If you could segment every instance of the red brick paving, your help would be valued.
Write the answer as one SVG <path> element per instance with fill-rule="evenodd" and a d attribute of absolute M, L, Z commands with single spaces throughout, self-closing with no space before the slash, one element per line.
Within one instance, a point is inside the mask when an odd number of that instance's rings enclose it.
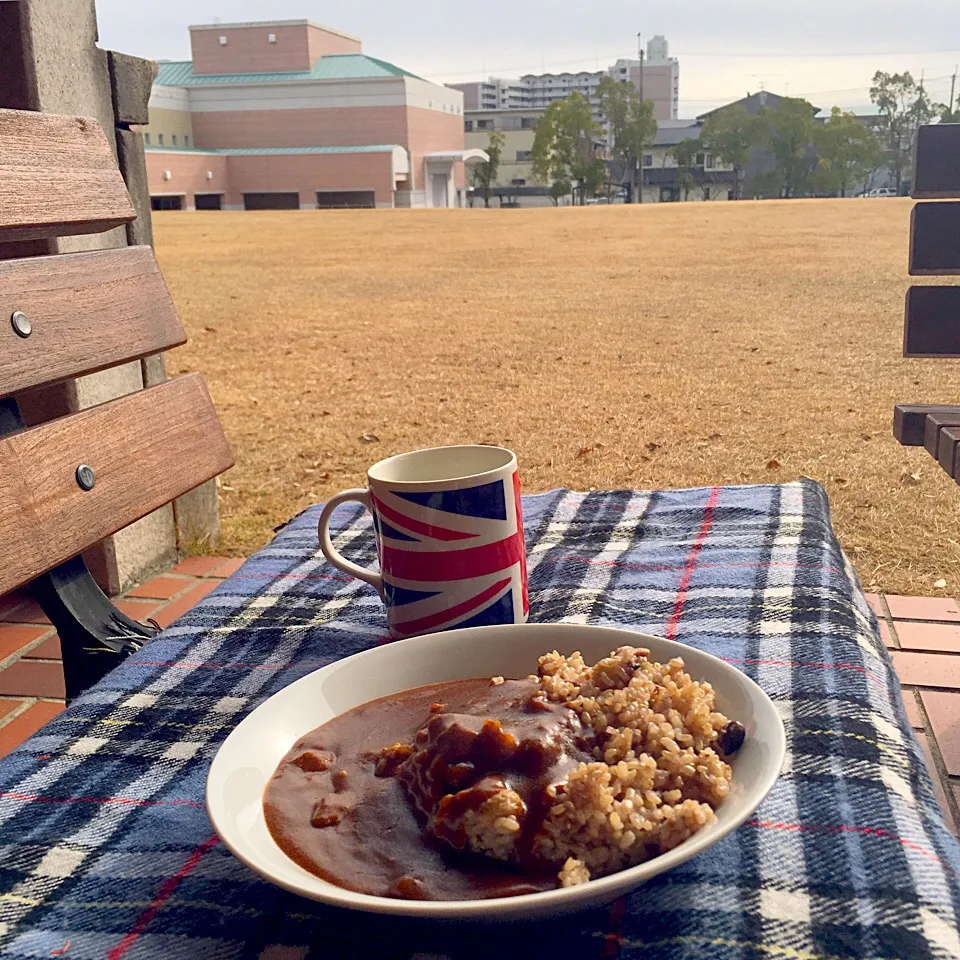
<path fill-rule="evenodd" d="M 866 597 L 880 624 L 881 633 L 904 687 L 904 703 L 909 722 L 917 732 L 934 779 L 936 791 L 951 829 L 960 821 L 960 604 L 951 599 L 870 595 Z M 62 710 L 63 685 L 58 638 L 35 602 L 21 591 L 0 598 L 0 664 L 9 661 L 0 671 L 0 757 L 16 747 Z M 141 621 L 152 618 L 165 627 L 184 614 L 243 564 L 242 558 L 200 557 L 187 559 L 166 574 L 155 577 L 131 591 L 116 603 L 128 616 Z M 924 702 L 922 711 L 916 695 Z"/>
<path fill-rule="evenodd" d="M 906 687 L 902 692 L 903 699 L 907 717 L 911 727 L 917 730 L 923 730 L 925 726 L 924 718 L 917 703 L 916 696 L 914 690 Z"/>
<path fill-rule="evenodd" d="M 960 606 L 953 598 L 945 598 L 907 597 L 888 594 L 885 598 L 889 610 L 889 614 L 893 619 L 916 620 L 925 620 L 949 622 L 960 622 Z"/>
<path fill-rule="evenodd" d="M 960 624 L 917 622 L 902 622 L 898 621 L 895 626 L 900 648 L 907 650 L 915 650 L 960 653 Z"/>
<path fill-rule="evenodd" d="M 0 757 L 4 756 L 34 734 L 65 708 L 64 703 L 39 700 L 33 702 L 26 710 L 18 714 L 0 728 Z"/>
<path fill-rule="evenodd" d="M 169 600 L 189 587 L 195 582 L 192 578 L 177 576 L 161 575 L 147 581 L 134 589 L 129 591 L 126 596 L 132 598 L 148 598 L 162 600 Z"/>
<path fill-rule="evenodd" d="M 0 597 L 0 758 L 32 735 L 64 708 L 64 689 L 59 638 L 39 606 L 28 593 L 22 590 Z M 243 564 L 243 558 L 199 557 L 186 559 L 169 572 L 150 579 L 114 602 L 126 615 L 141 622 L 154 618 L 164 627 L 185 613 Z"/>
<path fill-rule="evenodd" d="M 39 605 L 33 598 L 29 597 L 1 616 L 0 620 L 7 622 L 50 625 L 50 621 L 43 612 Z"/>
<path fill-rule="evenodd" d="M 23 659 L 58 660 L 62 660 L 62 654 L 60 640 L 58 636 L 55 632 L 38 646 L 30 648 L 27 652 L 23 654 Z"/>
<path fill-rule="evenodd" d="M 27 646 L 48 634 L 50 629 L 40 626 L 0 623 L 0 661 L 10 657 Z"/>

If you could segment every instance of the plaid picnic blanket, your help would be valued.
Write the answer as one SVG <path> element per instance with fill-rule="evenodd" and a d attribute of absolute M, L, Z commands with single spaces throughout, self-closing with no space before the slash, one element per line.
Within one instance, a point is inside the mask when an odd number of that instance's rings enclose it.
<path fill-rule="evenodd" d="M 754 817 L 725 841 L 604 909 L 548 922 L 482 927 L 417 924 L 329 909 L 272 887 L 231 857 L 213 833 L 203 802 L 206 771 L 219 745 L 236 723 L 266 698 L 305 673 L 382 641 L 386 619 L 372 588 L 338 574 L 317 554 L 317 507 L 305 512 L 209 597 L 0 764 L 0 955 L 14 957 L 301 960 L 305 958 L 526 957 L 560 950 L 571 957 L 688 960 L 945 958 L 959 956 L 960 849 L 944 825 L 918 745 L 905 718 L 898 684 L 861 590 L 831 530 L 825 493 L 815 482 L 672 491 L 556 492 L 524 498 L 533 621 L 616 624 L 674 638 L 722 657 L 754 678 L 774 698 L 786 725 L 789 749 L 784 775 Z M 375 546 L 368 516 L 348 507 L 340 514 L 336 546 L 353 557 L 372 561 Z"/>

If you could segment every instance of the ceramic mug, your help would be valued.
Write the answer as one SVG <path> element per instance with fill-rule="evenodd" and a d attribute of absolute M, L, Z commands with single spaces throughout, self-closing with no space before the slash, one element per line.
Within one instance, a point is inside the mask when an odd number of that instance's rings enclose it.
<path fill-rule="evenodd" d="M 318 532 L 322 553 L 336 568 L 375 587 L 386 606 L 390 634 L 398 638 L 462 627 L 526 622 L 528 611 L 527 578 L 518 468 L 515 454 L 503 448 L 484 446 L 455 446 L 416 451 L 385 459 L 367 470 L 368 488 L 340 492 L 326 504 L 319 519 Z M 365 505 L 373 516 L 381 573 L 362 567 L 344 558 L 332 545 L 328 525 L 335 507 L 351 500 Z"/>

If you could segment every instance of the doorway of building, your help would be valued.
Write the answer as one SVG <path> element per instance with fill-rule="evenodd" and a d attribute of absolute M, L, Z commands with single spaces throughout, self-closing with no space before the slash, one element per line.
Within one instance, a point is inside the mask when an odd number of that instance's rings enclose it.
<path fill-rule="evenodd" d="M 222 193 L 195 193 L 195 210 L 222 210 Z"/>
<path fill-rule="evenodd" d="M 184 209 L 184 195 L 165 195 L 163 196 L 151 196 L 151 210 L 155 211 L 168 210 L 180 210 Z"/>
<path fill-rule="evenodd" d="M 375 193 L 372 189 L 368 191 L 317 191 L 317 203 L 318 209 L 334 209 L 357 208 L 374 209 L 376 205 L 375 200 Z"/>
<path fill-rule="evenodd" d="M 448 205 L 448 178 L 447 174 L 432 173 L 431 178 L 432 206 L 436 208 L 446 208 Z"/>
<path fill-rule="evenodd" d="M 291 209 L 299 209 L 299 194 L 295 192 L 285 193 L 261 192 L 243 194 L 244 210 Z"/>

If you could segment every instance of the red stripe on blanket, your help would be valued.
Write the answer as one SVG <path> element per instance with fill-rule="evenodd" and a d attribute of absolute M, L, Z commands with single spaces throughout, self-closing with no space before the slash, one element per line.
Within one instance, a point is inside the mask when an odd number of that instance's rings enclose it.
<path fill-rule="evenodd" d="M 958 875 L 956 870 L 943 860 L 934 852 L 910 840 L 876 827 L 862 827 L 843 824 L 837 825 L 802 824 L 751 819 L 746 821 L 745 825 L 764 829 L 770 829 L 807 832 L 824 832 L 853 833 L 897 841 L 906 848 L 913 850 L 938 863 L 952 874 Z"/>
<path fill-rule="evenodd" d="M 714 511 L 719 498 L 720 488 L 715 485 L 711 491 L 704 513 L 704 519 L 697 537 L 691 546 L 690 552 L 684 570 L 674 608 L 673 614 L 668 624 L 666 632 L 666 639 L 671 640 L 676 639 L 677 628 L 682 614 L 693 573 L 699 554 L 708 535 L 712 524 Z"/>
<path fill-rule="evenodd" d="M 107 960 L 119 960 L 124 956 L 140 937 L 166 902 L 171 897 L 182 880 L 195 869 L 207 851 L 213 848 L 219 841 L 219 836 L 213 835 L 196 848 L 178 872 L 166 880 L 150 905 L 138 918 L 133 927 L 107 955 Z"/>

